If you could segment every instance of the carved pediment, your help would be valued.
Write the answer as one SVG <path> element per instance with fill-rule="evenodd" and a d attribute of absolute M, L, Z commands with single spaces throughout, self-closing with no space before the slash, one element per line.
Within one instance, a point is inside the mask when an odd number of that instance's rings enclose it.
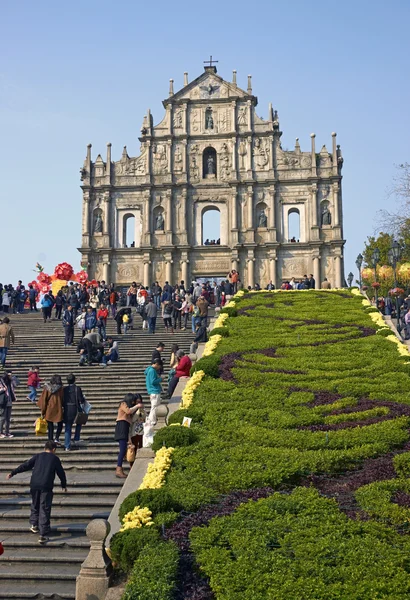
<path fill-rule="evenodd" d="M 236 86 L 224 80 L 218 75 L 214 73 L 205 72 L 186 86 L 185 86 L 169 99 L 164 101 L 164 105 L 170 101 L 178 101 L 186 99 L 203 99 L 211 101 L 215 99 L 233 97 L 242 97 L 244 98 L 248 96 L 247 92 Z"/>

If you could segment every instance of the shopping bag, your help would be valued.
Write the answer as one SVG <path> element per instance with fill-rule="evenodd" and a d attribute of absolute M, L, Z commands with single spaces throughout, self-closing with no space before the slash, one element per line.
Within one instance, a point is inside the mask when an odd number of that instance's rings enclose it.
<path fill-rule="evenodd" d="M 0 543 L 0 557 L 4 552 L 4 547 L 1 541 Z"/>
<path fill-rule="evenodd" d="M 35 434 L 38 435 L 45 435 L 47 432 L 47 421 L 40 417 L 36 420 L 35 425 Z"/>
<path fill-rule="evenodd" d="M 88 420 L 88 414 L 87 414 L 84 412 L 78 412 L 76 416 L 75 423 L 76 425 L 80 425 L 82 426 L 86 424 Z"/>
<path fill-rule="evenodd" d="M 136 446 L 130 445 L 129 445 L 127 449 L 126 458 L 127 462 L 132 463 L 135 461 L 136 454 L 135 447 Z"/>
<path fill-rule="evenodd" d="M 86 400 L 83 406 L 84 413 L 88 415 L 90 412 L 92 408 L 92 405 Z"/>

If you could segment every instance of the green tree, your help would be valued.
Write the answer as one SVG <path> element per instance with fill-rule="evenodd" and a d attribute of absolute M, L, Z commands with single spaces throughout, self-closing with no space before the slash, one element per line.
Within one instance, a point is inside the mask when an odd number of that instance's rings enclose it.
<path fill-rule="evenodd" d="M 380 232 L 377 237 L 371 236 L 368 237 L 365 243 L 365 247 L 363 252 L 364 262 L 365 266 L 372 266 L 372 255 L 375 249 L 378 248 L 380 252 L 380 256 L 379 265 L 385 265 L 389 264 L 388 259 L 388 252 L 392 245 L 393 241 L 393 236 L 387 233 Z"/>

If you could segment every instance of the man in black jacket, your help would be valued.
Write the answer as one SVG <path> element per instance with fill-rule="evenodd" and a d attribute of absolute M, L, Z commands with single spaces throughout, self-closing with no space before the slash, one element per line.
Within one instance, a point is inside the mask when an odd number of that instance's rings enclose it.
<path fill-rule="evenodd" d="M 55 454 L 57 446 L 52 440 L 45 443 L 45 451 L 35 455 L 30 459 L 9 473 L 6 478 L 10 479 L 17 474 L 32 470 L 32 474 L 30 484 L 30 488 L 32 499 L 30 519 L 30 530 L 34 533 L 40 533 L 39 544 L 46 544 L 49 540 L 47 536 L 50 530 L 50 522 L 53 494 L 53 490 L 55 475 L 59 477 L 63 491 L 67 493 L 67 485 L 66 476 L 60 460 Z"/>
<path fill-rule="evenodd" d="M 158 370 L 159 374 L 163 374 L 164 370 L 164 363 L 161 355 L 165 348 L 165 344 L 163 342 L 159 342 L 154 350 L 153 349 L 152 355 L 151 364 L 154 364 L 155 361 L 159 361 L 161 367 L 159 371 Z"/>
<path fill-rule="evenodd" d="M 78 413 L 84 413 L 84 409 L 85 399 L 81 387 L 75 385 L 76 378 L 74 374 L 70 373 L 67 377 L 67 385 L 64 389 L 63 406 L 63 419 L 65 426 L 65 451 L 71 451 L 71 437 L 73 425 L 75 424 L 74 443 L 79 443 L 82 425 L 77 418 Z"/>
<path fill-rule="evenodd" d="M 64 346 L 67 347 L 73 345 L 74 337 L 74 329 L 75 315 L 71 304 L 68 304 L 66 309 L 63 314 L 62 323 L 65 331 L 65 335 Z"/>

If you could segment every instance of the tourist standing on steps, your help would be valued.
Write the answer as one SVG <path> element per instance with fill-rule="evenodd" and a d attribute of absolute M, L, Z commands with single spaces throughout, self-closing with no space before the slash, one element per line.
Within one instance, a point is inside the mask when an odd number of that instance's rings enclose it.
<path fill-rule="evenodd" d="M 135 449 L 135 456 L 139 450 L 143 447 L 143 442 L 144 424 L 146 420 L 146 413 L 144 408 L 142 396 L 139 394 L 135 394 L 137 405 L 136 405 L 138 410 L 134 413 L 132 420 L 130 440 L 132 445 Z M 130 463 L 130 468 L 132 468 L 134 461 Z"/>
<path fill-rule="evenodd" d="M 60 460 L 55 454 L 56 450 L 56 442 L 48 441 L 45 445 L 44 451 L 36 455 L 9 473 L 5 479 L 12 479 L 16 474 L 32 470 L 30 485 L 30 490 L 32 498 L 30 520 L 30 532 L 40 534 L 39 541 L 40 544 L 46 544 L 49 540 L 47 536 L 50 531 L 50 522 L 55 474 L 59 477 L 63 491 L 67 493 L 67 485 L 66 476 Z"/>
<path fill-rule="evenodd" d="M 165 348 L 165 344 L 163 342 L 159 342 L 156 346 L 152 353 L 151 360 L 151 365 L 157 359 L 161 366 L 160 374 L 164 373 L 164 363 L 162 357 L 162 352 L 163 352 Z"/>
<path fill-rule="evenodd" d="M 18 385 L 19 381 L 17 377 L 13 376 L 12 372 L 8 371 L 3 377 L 0 377 L 0 438 L 12 438 L 14 437 L 10 432 L 11 415 L 13 402 L 16 401 L 15 389 Z"/>
<path fill-rule="evenodd" d="M 42 418 L 47 420 L 48 426 L 48 437 L 49 441 L 55 441 L 57 445 L 61 445 L 59 440 L 63 426 L 63 386 L 61 378 L 59 375 L 53 375 L 48 383 L 45 384 L 40 398 L 38 402 Z M 57 423 L 57 428 L 55 438 L 54 437 L 54 423 Z"/>
<path fill-rule="evenodd" d="M 176 367 L 174 376 L 170 381 L 168 387 L 168 397 L 171 398 L 179 381 L 180 377 L 189 377 L 192 363 L 188 355 L 185 354 L 183 350 L 178 350 L 176 354 L 176 358 L 178 359 L 178 363 Z"/>
<path fill-rule="evenodd" d="M 10 320 L 8 316 L 4 317 L 0 326 L 0 360 L 1 366 L 4 370 L 5 367 L 8 350 L 10 348 L 10 344 L 14 345 L 15 341 L 14 331 L 10 324 Z"/>
<path fill-rule="evenodd" d="M 148 419 L 154 426 L 157 420 L 155 408 L 161 403 L 162 379 L 160 374 L 162 369 L 162 361 L 159 359 L 154 359 L 151 365 L 144 372 L 146 379 L 146 388 L 150 398 L 151 408 Z"/>
<path fill-rule="evenodd" d="M 55 298 L 55 318 L 59 320 L 61 319 L 63 306 L 65 302 L 65 298 L 64 298 L 62 290 L 59 290 Z"/>
<path fill-rule="evenodd" d="M 30 307 L 30 312 L 34 311 L 38 313 L 38 310 L 36 304 L 37 291 L 34 289 L 32 284 L 29 284 L 29 288 L 28 295 Z"/>
<path fill-rule="evenodd" d="M 119 478 L 125 478 L 127 477 L 122 468 L 123 462 L 127 451 L 127 447 L 130 440 L 130 428 L 132 421 L 132 415 L 138 410 L 137 399 L 134 394 L 126 394 L 123 401 L 119 405 L 118 413 L 116 421 L 115 435 L 115 439 L 119 444 L 119 452 L 117 462 L 116 472 L 115 475 Z"/>
<path fill-rule="evenodd" d="M 47 319 L 50 321 L 51 319 L 51 315 L 53 303 L 49 295 L 47 294 L 46 293 L 41 301 L 41 305 L 43 314 L 44 323 L 46 323 Z"/>
<path fill-rule="evenodd" d="M 146 315 L 148 320 L 149 330 L 150 333 L 155 334 L 157 314 L 158 309 L 152 297 L 151 297 L 148 303 L 145 308 Z"/>
<path fill-rule="evenodd" d="M 75 423 L 74 443 L 77 444 L 80 440 L 82 424 L 75 424 L 77 415 L 79 413 L 84 413 L 85 399 L 81 387 L 75 385 L 76 378 L 74 374 L 70 373 L 67 377 L 67 386 L 64 387 L 63 392 L 63 418 L 65 426 L 65 438 L 64 443 L 66 452 L 71 450 L 71 440 L 72 428 Z"/>
<path fill-rule="evenodd" d="M 74 331 L 75 315 L 71 304 L 68 304 L 66 309 L 64 312 L 62 322 L 65 332 L 65 336 L 64 345 L 65 347 L 72 346 L 74 341 Z"/>
<path fill-rule="evenodd" d="M 39 367 L 37 366 L 30 369 L 28 373 L 27 385 L 31 393 L 27 397 L 32 403 L 36 403 L 37 397 L 37 390 L 40 386 L 41 382 L 39 375 Z"/>

